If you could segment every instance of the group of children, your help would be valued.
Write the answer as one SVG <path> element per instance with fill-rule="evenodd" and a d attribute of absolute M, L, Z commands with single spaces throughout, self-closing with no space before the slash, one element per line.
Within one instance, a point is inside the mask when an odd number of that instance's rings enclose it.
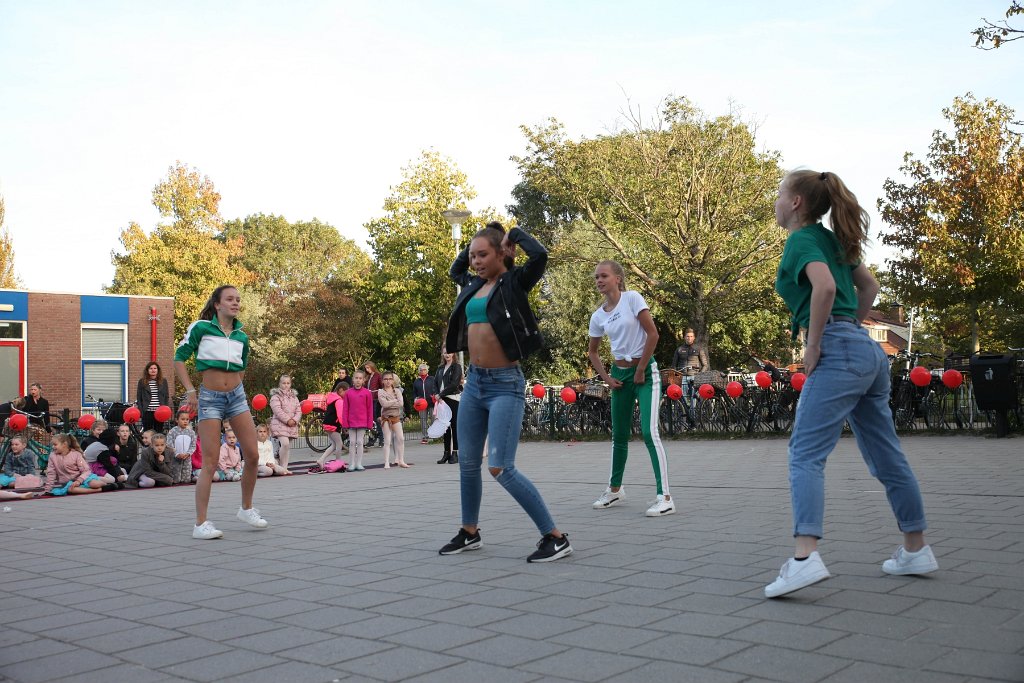
<path fill-rule="evenodd" d="M 198 479 L 202 464 L 198 438 L 187 410 L 178 414 L 175 426 L 165 434 L 155 430 L 143 431 L 141 447 L 135 443 L 126 424 L 112 430 L 104 420 L 96 420 L 81 442 L 72 434 L 56 434 L 51 437 L 51 450 L 45 471 L 45 480 L 39 476 L 38 457 L 27 445 L 25 437 L 17 435 L 10 437 L 9 450 L 0 479 L 0 499 L 27 499 L 37 495 L 74 495 L 127 488 L 149 488 L 193 483 Z M 242 473 L 242 454 L 232 427 L 225 420 L 215 481 L 239 481 Z M 257 426 L 259 477 L 293 474 L 278 463 L 268 426 Z M 39 487 L 42 491 L 18 492 Z"/>

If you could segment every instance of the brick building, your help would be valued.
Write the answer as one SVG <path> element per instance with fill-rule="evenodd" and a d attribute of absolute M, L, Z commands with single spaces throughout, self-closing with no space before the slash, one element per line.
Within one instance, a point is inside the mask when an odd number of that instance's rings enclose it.
<path fill-rule="evenodd" d="M 897 306 L 892 308 L 887 312 L 872 309 L 863 321 L 864 327 L 868 329 L 872 339 L 879 343 L 885 353 L 892 355 L 907 348 L 910 337 L 910 329 L 909 324 L 905 319 L 903 306 Z"/>
<path fill-rule="evenodd" d="M 136 384 L 146 364 L 152 359 L 159 363 L 173 390 L 174 298 L 113 295 L 85 295 L 0 289 L 0 402 L 26 394 L 29 383 L 39 382 L 54 412 L 64 407 L 74 410 L 93 405 L 96 400 L 130 402 L 135 400 Z"/>

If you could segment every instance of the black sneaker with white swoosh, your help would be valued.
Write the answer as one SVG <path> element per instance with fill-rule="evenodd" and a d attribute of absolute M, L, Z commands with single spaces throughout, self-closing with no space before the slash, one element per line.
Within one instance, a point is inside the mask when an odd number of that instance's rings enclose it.
<path fill-rule="evenodd" d="M 536 551 L 527 558 L 527 561 L 531 563 L 538 562 L 551 562 L 562 558 L 571 554 L 573 550 L 569 541 L 568 534 L 563 533 L 562 537 L 557 538 L 551 534 L 547 534 L 538 542 Z"/>
<path fill-rule="evenodd" d="M 460 553 L 467 550 L 475 550 L 482 547 L 482 538 L 478 529 L 474 534 L 470 534 L 461 526 L 456 536 L 447 544 L 439 550 L 439 555 L 451 555 Z"/>

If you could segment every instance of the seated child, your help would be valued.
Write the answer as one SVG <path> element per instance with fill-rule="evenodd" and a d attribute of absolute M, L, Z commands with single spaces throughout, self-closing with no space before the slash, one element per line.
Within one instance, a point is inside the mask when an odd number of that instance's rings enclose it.
<path fill-rule="evenodd" d="M 149 447 L 151 444 L 150 440 L 152 436 L 155 432 L 155 430 L 146 430 L 141 433 L 142 441 L 141 448 Z"/>
<path fill-rule="evenodd" d="M 169 486 L 173 483 L 169 466 L 167 462 L 174 454 L 167 447 L 166 438 L 163 434 L 155 432 L 150 435 L 150 445 L 142 450 L 138 460 L 129 475 L 129 483 L 142 488 L 151 488 L 157 486 Z"/>
<path fill-rule="evenodd" d="M 257 427 L 257 442 L 259 454 L 259 462 L 258 477 L 265 477 L 275 475 L 291 475 L 292 472 L 278 464 L 275 458 L 273 445 L 269 438 L 270 434 L 268 426 L 262 424 Z"/>
<path fill-rule="evenodd" d="M 54 495 L 78 495 L 98 492 L 108 486 L 92 472 L 81 451 L 80 446 L 74 436 L 60 433 L 52 435 L 51 442 L 52 449 L 49 458 L 46 474 L 45 492 Z"/>
<path fill-rule="evenodd" d="M 192 457 L 196 450 L 197 436 L 190 423 L 188 408 L 178 413 L 176 425 L 167 434 L 167 441 L 174 453 L 174 457 L 170 461 L 171 474 L 175 484 L 188 483 L 193 481 L 193 470 Z"/>
<path fill-rule="evenodd" d="M 36 453 L 27 447 L 26 437 L 17 434 L 9 439 L 9 451 L 4 462 L 3 472 L 0 476 L 0 487 L 14 487 L 17 477 L 24 477 L 28 476 L 35 477 L 38 482 L 36 486 L 41 485 L 37 466 L 38 460 Z"/>
<path fill-rule="evenodd" d="M 237 444 L 237 440 L 233 431 L 231 430 L 225 432 L 224 437 L 225 441 L 222 445 L 220 450 L 218 470 L 216 474 L 216 478 L 222 481 L 237 481 L 241 480 L 242 470 L 241 452 Z"/>
<path fill-rule="evenodd" d="M 102 419 L 96 419 L 89 431 L 88 435 L 84 437 L 80 443 L 80 449 L 84 451 L 91 444 L 98 441 L 102 433 L 107 429 L 108 425 L 106 421 Z"/>
<path fill-rule="evenodd" d="M 112 448 L 113 453 L 116 457 L 117 465 L 123 470 L 130 472 L 138 458 L 139 445 L 131 435 L 131 431 L 128 425 L 122 424 L 116 429 L 116 436 Z"/>
<path fill-rule="evenodd" d="M 88 446 L 84 448 L 83 455 L 92 472 L 99 477 L 106 483 L 114 483 L 123 484 L 127 479 L 127 472 L 118 466 L 118 461 L 112 449 L 117 433 L 109 429 L 104 429 L 98 436 L 98 440 L 93 440 Z"/>

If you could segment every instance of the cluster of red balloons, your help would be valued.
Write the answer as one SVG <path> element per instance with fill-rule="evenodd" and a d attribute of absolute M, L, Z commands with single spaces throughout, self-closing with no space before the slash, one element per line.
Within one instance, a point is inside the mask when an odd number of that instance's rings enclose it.
<path fill-rule="evenodd" d="M 428 406 L 428 403 L 426 399 L 422 397 L 417 397 L 414 401 L 413 407 L 417 412 L 426 410 Z"/>
<path fill-rule="evenodd" d="M 909 377 L 911 382 L 918 387 L 924 387 L 929 385 L 931 381 L 931 372 L 922 366 L 917 366 L 910 371 Z"/>
<path fill-rule="evenodd" d="M 252 401 L 252 405 L 253 409 L 258 411 L 265 409 L 268 403 L 267 397 L 263 394 L 258 394 L 253 397 Z"/>
<path fill-rule="evenodd" d="M 666 391 L 667 396 L 672 400 L 679 400 L 683 394 L 681 386 L 676 384 L 671 384 L 667 386 Z"/>

